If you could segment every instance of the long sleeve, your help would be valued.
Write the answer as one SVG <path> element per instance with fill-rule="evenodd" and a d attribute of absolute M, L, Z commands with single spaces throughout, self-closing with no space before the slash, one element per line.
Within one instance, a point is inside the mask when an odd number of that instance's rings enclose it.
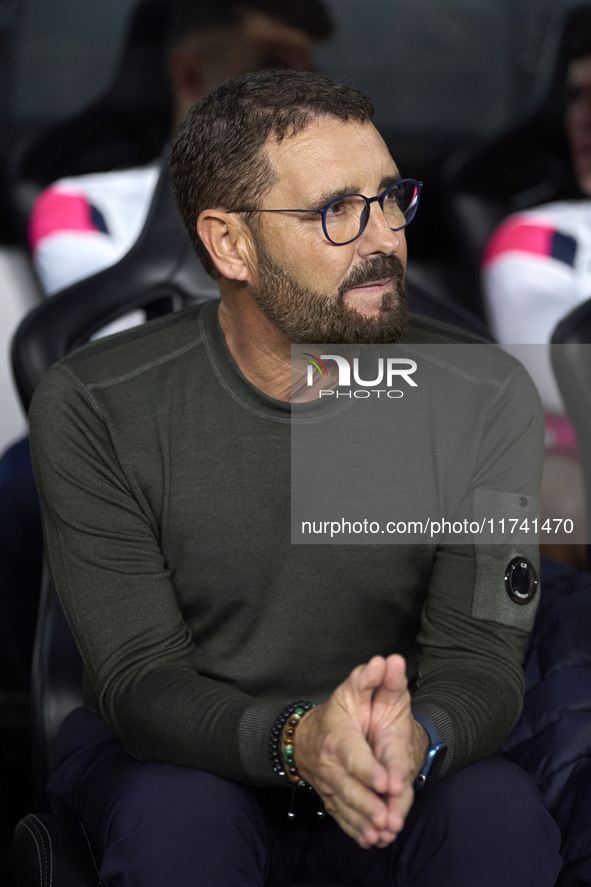
<path fill-rule="evenodd" d="M 241 759 L 239 745 L 245 738 L 239 724 L 244 713 L 255 704 L 255 699 L 225 683 L 200 675 L 194 665 L 194 645 L 175 594 L 174 581 L 161 549 L 160 529 L 148 504 L 129 480 L 131 469 L 121 466 L 111 434 L 92 398 L 63 368 L 49 372 L 33 402 L 31 417 L 31 443 L 44 523 L 45 540 L 53 579 L 105 718 L 115 727 L 130 752 L 140 759 L 156 759 L 187 765 L 248 782 Z M 269 733 L 264 721 L 261 736 L 252 734 L 251 741 L 259 747 Z M 275 781 L 269 766 L 268 782 Z M 282 708 L 279 700 L 272 711 Z M 250 732 L 256 734 L 256 722 Z"/>

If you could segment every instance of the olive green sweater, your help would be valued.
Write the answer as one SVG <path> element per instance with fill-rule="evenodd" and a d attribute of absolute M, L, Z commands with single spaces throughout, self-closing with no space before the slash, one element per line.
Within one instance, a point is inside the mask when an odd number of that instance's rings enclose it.
<path fill-rule="evenodd" d="M 522 657 L 537 602 L 521 607 L 509 600 L 504 583 L 505 564 L 524 550 L 510 545 L 292 545 L 290 539 L 290 427 L 299 409 L 265 396 L 245 379 L 229 353 L 217 319 L 216 300 L 82 348 L 52 368 L 38 390 L 31 411 L 32 454 L 43 514 L 46 548 L 54 581 L 83 658 L 89 681 L 88 705 L 98 708 L 136 758 L 183 764 L 261 786 L 278 783 L 265 751 L 270 727 L 283 705 L 298 698 L 324 701 L 355 666 L 378 654 L 400 653 L 406 658 L 414 709 L 432 720 L 448 745 L 446 772 L 497 750 L 519 717 L 523 697 Z M 479 378 L 478 414 L 460 434 L 473 436 L 482 486 L 508 493 L 537 495 L 543 452 L 543 420 L 535 388 L 516 362 L 500 353 L 494 379 Z M 473 342 L 473 338 L 431 321 L 413 317 L 405 342 Z M 534 451 L 526 472 L 515 472 L 516 459 L 523 445 Z"/>

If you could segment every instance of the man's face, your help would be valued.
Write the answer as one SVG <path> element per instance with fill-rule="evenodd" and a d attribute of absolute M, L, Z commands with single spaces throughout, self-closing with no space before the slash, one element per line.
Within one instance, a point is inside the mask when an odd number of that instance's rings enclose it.
<path fill-rule="evenodd" d="M 579 186 L 584 193 L 591 197 L 591 55 L 572 61 L 567 75 L 568 99 L 566 114 L 566 129 L 572 152 L 573 163 Z"/>
<path fill-rule="evenodd" d="M 324 235 L 320 215 L 296 213 L 259 213 L 254 228 L 258 259 L 257 279 L 251 285 L 252 297 L 259 308 L 290 341 L 296 343 L 390 343 L 401 337 L 406 325 L 406 242 L 403 230 L 395 232 L 390 229 L 378 204 L 373 202 L 367 227 L 357 240 L 342 246 L 333 245 Z M 373 125 L 325 119 L 314 122 L 298 135 L 267 146 L 268 154 L 277 174 L 278 182 L 264 197 L 261 209 L 314 208 L 341 194 L 356 193 L 371 197 L 380 193 L 399 172 L 385 144 Z"/>

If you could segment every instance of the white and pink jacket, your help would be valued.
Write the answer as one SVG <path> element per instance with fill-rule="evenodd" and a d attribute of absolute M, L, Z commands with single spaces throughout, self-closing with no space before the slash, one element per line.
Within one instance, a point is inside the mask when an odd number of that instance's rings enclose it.
<path fill-rule="evenodd" d="M 35 266 L 47 295 L 51 295 L 80 280 L 104 269 L 120 260 L 135 242 L 143 227 L 157 182 L 159 169 L 156 162 L 144 167 L 65 178 L 48 187 L 36 200 L 29 223 L 29 240 Z"/>
<path fill-rule="evenodd" d="M 482 279 L 490 328 L 497 341 L 503 344 L 548 344 L 558 322 L 577 305 L 591 297 L 591 199 L 551 203 L 509 216 L 495 231 L 483 256 Z M 561 415 L 564 410 L 551 367 L 548 349 L 532 349 L 532 365 L 527 367 L 538 388 L 547 412 Z"/>

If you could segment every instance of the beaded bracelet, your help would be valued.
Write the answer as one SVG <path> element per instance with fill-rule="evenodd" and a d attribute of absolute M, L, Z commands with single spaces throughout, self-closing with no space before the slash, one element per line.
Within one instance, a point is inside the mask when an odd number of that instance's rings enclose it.
<path fill-rule="evenodd" d="M 282 710 L 274 722 L 269 736 L 268 749 L 273 769 L 279 776 L 288 778 L 289 782 L 300 787 L 312 789 L 302 778 L 297 771 L 293 754 L 295 729 L 305 713 L 318 705 L 318 703 L 300 701 L 289 704 Z M 284 747 L 282 742 L 283 730 L 288 719 L 290 723 L 288 728 L 286 741 Z M 291 724 L 292 719 L 296 722 Z"/>
<path fill-rule="evenodd" d="M 294 751 L 295 730 L 304 714 L 319 704 L 317 703 L 305 703 L 296 709 L 287 719 L 285 733 L 285 738 L 283 741 L 283 755 L 287 770 L 288 777 L 293 784 L 302 787 L 311 788 L 300 775 L 295 764 Z"/>

